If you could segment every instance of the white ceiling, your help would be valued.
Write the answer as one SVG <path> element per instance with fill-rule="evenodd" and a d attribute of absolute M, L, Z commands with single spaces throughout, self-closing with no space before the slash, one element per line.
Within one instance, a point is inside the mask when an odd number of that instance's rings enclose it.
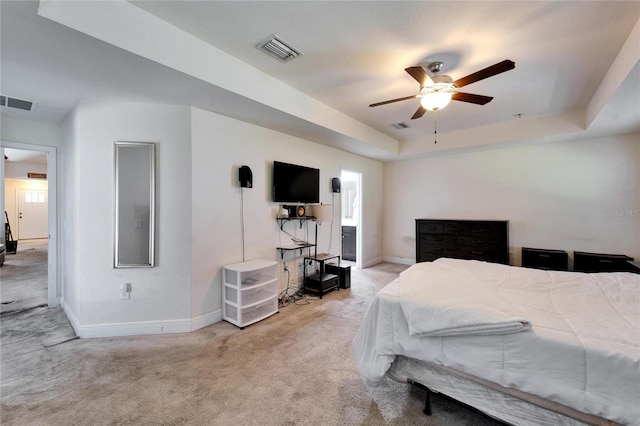
<path fill-rule="evenodd" d="M 552 140 L 582 133 L 589 135 L 640 132 L 640 37 L 634 28 L 640 17 L 640 2 L 596 1 L 473 2 L 315 1 L 156 1 L 124 2 L 44 2 L 38 15 L 38 2 L 1 1 L 1 94 L 37 101 L 37 110 L 27 113 L 2 108 L 2 115 L 59 124 L 80 100 L 120 100 L 192 105 L 381 160 L 391 160 L 473 145 L 469 140 L 478 134 L 476 144 L 529 140 Z M 485 106 L 454 102 L 437 114 L 438 145 L 433 144 L 435 114 L 428 112 L 422 119 L 410 120 L 419 103 L 415 99 L 369 109 L 370 103 L 416 94 L 420 88 L 403 68 L 436 60 L 444 62 L 442 73 L 451 75 L 454 80 L 505 59 L 515 60 L 516 69 L 465 87 L 463 91 L 495 97 Z M 295 60 L 282 64 L 254 47 L 273 32 L 304 53 Z M 187 63 L 187 55 L 199 53 L 192 42 L 181 51 L 164 38 L 148 39 L 164 30 L 179 35 L 177 28 L 232 56 L 226 57 L 200 47 L 199 63 Z M 117 26 L 122 19 L 109 21 L 112 8 L 138 26 Z M 411 128 L 397 131 L 390 124 L 406 122 Z M 235 81 L 227 84 L 221 76 L 225 71 L 234 75 Z M 631 43 L 630 54 L 622 55 L 624 43 Z M 278 86 L 266 77 L 273 78 L 287 86 Z M 163 53 L 152 52 L 158 46 Z"/>
<path fill-rule="evenodd" d="M 35 151 L 19 149 L 9 148 L 4 148 L 5 159 L 12 162 L 45 165 L 47 164 L 47 154 L 40 151 Z"/>

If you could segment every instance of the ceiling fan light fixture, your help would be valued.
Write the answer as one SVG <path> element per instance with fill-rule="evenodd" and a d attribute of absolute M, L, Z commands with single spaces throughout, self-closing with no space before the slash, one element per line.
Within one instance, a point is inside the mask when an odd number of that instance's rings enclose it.
<path fill-rule="evenodd" d="M 454 86 L 450 83 L 437 82 L 432 86 L 422 87 L 421 92 L 422 96 L 420 100 L 422 107 L 430 111 L 436 111 L 444 108 L 450 103 L 453 93 Z"/>
<path fill-rule="evenodd" d="M 448 105 L 451 100 L 452 93 L 448 92 L 432 92 L 422 97 L 420 101 L 422 106 L 426 109 L 430 111 L 436 111 L 442 109 Z"/>
<path fill-rule="evenodd" d="M 515 68 L 515 62 L 507 60 L 498 63 L 454 81 L 450 76 L 439 74 L 442 68 L 442 62 L 436 62 L 408 67 L 404 70 L 420 84 L 420 94 L 370 104 L 369 107 L 375 107 L 401 101 L 420 98 L 421 106 L 410 119 L 420 118 L 428 111 L 437 111 L 447 106 L 452 100 L 480 105 L 484 105 L 491 101 L 493 97 L 461 92 L 456 92 L 457 89 Z M 427 70 L 434 74 L 430 77 Z"/>

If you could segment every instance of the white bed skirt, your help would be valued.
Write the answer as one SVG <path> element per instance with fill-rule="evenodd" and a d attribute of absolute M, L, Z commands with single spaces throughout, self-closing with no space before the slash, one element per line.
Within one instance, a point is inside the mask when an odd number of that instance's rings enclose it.
<path fill-rule="evenodd" d="M 619 424 L 599 417 L 583 413 L 568 407 L 513 389 L 505 388 L 501 386 L 458 371 L 431 363 L 412 359 L 402 356 L 398 356 L 387 372 L 387 376 L 399 382 L 407 382 L 411 380 L 429 388 L 433 392 L 441 393 L 475 408 L 489 416 L 513 425 L 524 425 L 555 426 L 560 424 L 564 426 L 582 426 L 586 425 L 613 426 Z"/>

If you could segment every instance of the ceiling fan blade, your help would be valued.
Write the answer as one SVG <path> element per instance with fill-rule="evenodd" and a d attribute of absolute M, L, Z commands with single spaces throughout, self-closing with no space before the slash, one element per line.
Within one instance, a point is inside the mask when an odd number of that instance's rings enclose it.
<path fill-rule="evenodd" d="M 493 65 L 469 75 L 461 78 L 453 82 L 454 86 L 457 88 L 459 88 L 467 85 L 487 78 L 507 71 L 515 68 L 515 62 L 509 60 L 505 60 L 501 62 Z"/>
<path fill-rule="evenodd" d="M 419 66 L 413 66 L 411 67 L 405 68 L 405 71 L 411 75 L 421 86 L 432 85 L 433 83 L 430 76 L 426 72 L 423 67 Z"/>
<path fill-rule="evenodd" d="M 426 110 L 424 107 L 420 106 L 416 111 L 411 118 L 411 119 L 415 119 L 420 118 L 425 114 Z"/>
<path fill-rule="evenodd" d="M 467 93 L 457 92 L 452 95 L 451 99 L 454 100 L 471 103 L 480 105 L 484 105 L 491 101 L 493 97 L 486 96 Z"/>
<path fill-rule="evenodd" d="M 374 107 L 396 102 L 401 101 L 417 98 L 417 95 L 412 95 L 414 96 L 408 96 L 406 97 L 389 100 L 371 104 L 370 103 L 369 107 Z"/>

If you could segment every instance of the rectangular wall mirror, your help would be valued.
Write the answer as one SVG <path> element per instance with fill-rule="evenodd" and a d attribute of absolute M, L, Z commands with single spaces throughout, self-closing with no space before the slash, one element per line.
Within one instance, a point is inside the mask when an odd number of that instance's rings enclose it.
<path fill-rule="evenodd" d="M 115 142 L 115 221 L 114 244 L 114 268 L 151 267 L 155 266 L 154 253 L 155 219 L 155 144 L 148 142 Z"/>

